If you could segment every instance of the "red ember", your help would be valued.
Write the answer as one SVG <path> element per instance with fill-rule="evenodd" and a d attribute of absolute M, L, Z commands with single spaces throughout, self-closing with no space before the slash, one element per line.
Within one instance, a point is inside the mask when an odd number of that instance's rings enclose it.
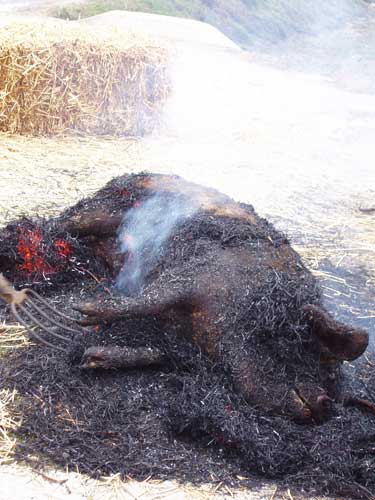
<path fill-rule="evenodd" d="M 53 274 L 60 270 L 61 265 L 53 266 L 45 260 L 46 249 L 46 245 L 43 239 L 41 231 L 39 228 L 29 229 L 23 228 L 19 228 L 19 235 L 17 247 L 18 255 L 22 259 L 22 263 L 18 265 L 18 269 L 22 271 L 27 275 L 35 274 L 37 273 L 47 275 Z M 55 250 L 60 259 L 66 260 L 72 253 L 72 249 L 70 244 L 62 239 L 58 239 L 54 243 Z"/>
<path fill-rule="evenodd" d="M 50 274 L 54 272 L 53 268 L 46 262 L 43 256 L 44 254 L 44 247 L 40 229 L 37 228 L 33 230 L 26 229 L 22 235 L 20 234 L 17 247 L 18 254 L 23 259 L 23 263 L 18 265 L 18 268 L 28 274 L 38 273 L 45 274 Z"/>
<path fill-rule="evenodd" d="M 54 242 L 55 250 L 56 248 L 57 252 L 61 257 L 65 258 L 69 257 L 72 253 L 72 249 L 70 244 L 64 240 L 60 239 L 59 239 Z"/>

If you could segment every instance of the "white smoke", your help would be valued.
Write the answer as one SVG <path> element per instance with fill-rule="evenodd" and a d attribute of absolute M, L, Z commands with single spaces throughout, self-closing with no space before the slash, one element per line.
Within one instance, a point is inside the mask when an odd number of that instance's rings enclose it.
<path fill-rule="evenodd" d="M 182 195 L 170 195 L 163 193 L 156 193 L 140 205 L 131 209 L 125 214 L 119 235 L 120 250 L 126 255 L 125 263 L 117 279 L 117 286 L 119 290 L 128 295 L 136 294 L 141 290 L 146 276 L 153 268 L 161 255 L 164 243 L 168 240 L 173 230 L 191 216 L 195 210 L 193 203 Z"/>

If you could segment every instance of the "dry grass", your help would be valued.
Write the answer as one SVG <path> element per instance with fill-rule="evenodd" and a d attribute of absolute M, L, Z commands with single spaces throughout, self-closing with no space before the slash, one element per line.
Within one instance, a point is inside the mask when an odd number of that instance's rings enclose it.
<path fill-rule="evenodd" d="M 48 20 L 42 21 L 14 22 L 1 28 L 0 33 L 0 130 L 7 132 L 36 135 L 62 134 L 71 131 L 92 134 L 129 135 L 141 136 L 152 131 L 157 122 L 162 105 L 169 94 L 170 86 L 168 74 L 168 51 L 157 43 L 135 34 L 125 34 L 109 28 L 96 31 L 75 23 Z"/>
<path fill-rule="evenodd" d="M 28 216 L 47 216 L 56 215 L 82 198 L 92 194 L 115 176 L 130 172 L 139 164 L 140 144 L 137 140 L 126 138 L 111 139 L 107 138 L 98 139 L 93 137 L 37 138 L 0 134 L 0 147 L 2 152 L 0 160 L 0 180 L 3 188 L 0 192 L 0 226 L 23 215 Z"/>
<path fill-rule="evenodd" d="M 322 291 L 331 308 L 336 308 L 339 315 L 346 317 L 348 321 L 358 321 L 371 332 L 375 323 L 375 308 L 373 297 L 375 286 L 375 260 L 372 255 L 375 247 L 375 230 L 374 217 L 360 212 L 354 205 L 347 207 L 343 206 L 333 214 L 331 218 L 325 213 L 325 220 L 326 224 L 324 229 L 305 218 L 305 237 L 298 236 L 298 244 L 292 245 L 303 258 L 309 268 L 319 280 Z"/>
<path fill-rule="evenodd" d="M 12 462 L 14 450 L 17 444 L 17 440 L 14 436 L 14 432 L 19 426 L 21 422 L 21 417 L 15 409 L 15 399 L 17 395 L 15 390 L 4 389 L 0 391 L 0 466 Z M 29 341 L 24 328 L 17 325 L 7 325 L 3 323 L 0 326 L 0 356 L 11 350 L 28 345 Z"/>
<path fill-rule="evenodd" d="M 20 424 L 20 416 L 14 413 L 14 401 L 16 397 L 16 391 L 2 390 L 0 392 L 0 465 L 8 463 L 12 460 L 12 456 L 17 442 L 12 434 Z M 9 410 L 11 406 L 13 410 Z"/>
<path fill-rule="evenodd" d="M 7 351 L 26 346 L 30 343 L 27 335 L 25 329 L 17 324 L 15 325 L 8 325 L 4 323 L 0 325 L 0 355 L 6 353 Z"/>

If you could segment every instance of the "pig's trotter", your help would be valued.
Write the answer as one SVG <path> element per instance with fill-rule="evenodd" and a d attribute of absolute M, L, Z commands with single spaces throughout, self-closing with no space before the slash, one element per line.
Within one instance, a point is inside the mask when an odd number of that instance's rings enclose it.
<path fill-rule="evenodd" d="M 158 349 L 144 347 L 138 348 L 134 348 L 111 346 L 94 346 L 85 350 L 81 362 L 80 368 L 85 369 L 124 369 L 139 368 L 157 365 L 162 365 L 166 363 L 167 358 L 163 352 Z"/>
<path fill-rule="evenodd" d="M 86 302 L 88 303 L 79 304 L 73 307 L 73 309 L 81 313 L 84 317 L 84 319 L 77 320 L 77 323 L 83 326 L 89 326 L 101 324 L 110 324 L 123 317 L 125 312 L 123 308 L 115 304 L 100 303 Z"/>
<path fill-rule="evenodd" d="M 90 236 L 96 236 L 100 237 L 111 236 L 115 236 L 118 228 L 121 225 L 123 214 L 121 213 L 114 215 L 100 210 L 95 211 L 81 213 L 78 215 L 72 216 L 64 221 L 60 222 L 61 229 L 66 231 L 75 236 L 81 237 Z"/>
<path fill-rule="evenodd" d="M 173 309 L 185 308 L 186 309 L 192 308 L 194 303 L 198 299 L 193 292 L 184 290 L 183 287 L 171 290 L 164 290 L 162 285 L 155 281 L 150 287 L 145 289 L 141 296 L 133 297 L 125 297 L 118 301 L 92 302 L 77 305 L 73 308 L 86 317 L 78 321 L 80 325 L 85 326 L 101 324 L 109 324 L 125 318 L 132 318 L 162 315 Z"/>

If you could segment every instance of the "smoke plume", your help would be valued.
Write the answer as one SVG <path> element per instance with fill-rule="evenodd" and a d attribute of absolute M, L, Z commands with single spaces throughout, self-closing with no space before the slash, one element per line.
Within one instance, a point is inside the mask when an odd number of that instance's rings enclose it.
<path fill-rule="evenodd" d="M 128 295 L 132 295 L 141 291 L 147 274 L 153 269 L 162 253 L 164 245 L 172 233 L 172 231 L 193 214 L 195 210 L 193 202 L 183 195 L 173 195 L 162 193 L 157 193 L 138 206 L 131 209 L 125 214 L 119 235 L 120 250 L 126 255 L 125 263 L 117 279 L 117 285 L 120 291 Z"/>

